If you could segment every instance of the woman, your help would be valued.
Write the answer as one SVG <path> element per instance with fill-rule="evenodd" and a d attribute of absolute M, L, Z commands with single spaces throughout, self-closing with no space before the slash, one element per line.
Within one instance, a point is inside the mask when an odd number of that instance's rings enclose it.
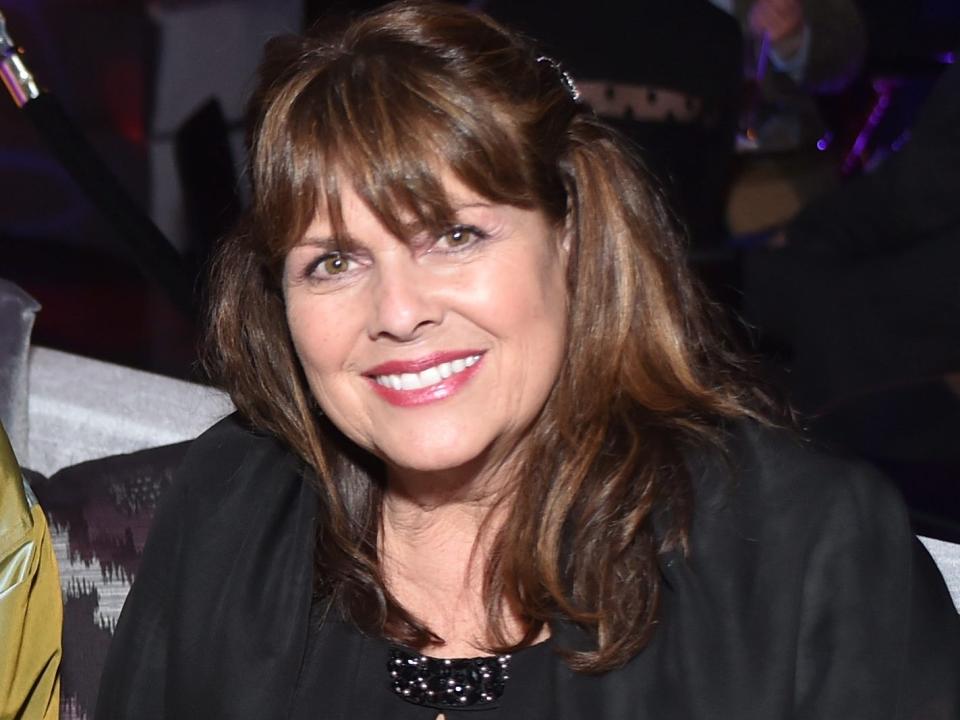
<path fill-rule="evenodd" d="M 112 647 L 99 701 L 98 718 L 452 718 L 471 710 L 506 718 L 741 717 L 951 717 L 957 706 L 957 617 L 932 563 L 912 537 L 901 505 L 866 469 L 819 456 L 761 421 L 760 402 L 718 340 L 683 266 L 678 242 L 636 159 L 579 103 L 572 79 L 527 43 L 482 16 L 447 5 L 399 3 L 342 27 L 271 43 L 262 69 L 250 162 L 255 199 L 246 224 L 222 250 L 214 276 L 211 337 L 215 368 L 240 410 L 195 442 L 160 512 Z"/>

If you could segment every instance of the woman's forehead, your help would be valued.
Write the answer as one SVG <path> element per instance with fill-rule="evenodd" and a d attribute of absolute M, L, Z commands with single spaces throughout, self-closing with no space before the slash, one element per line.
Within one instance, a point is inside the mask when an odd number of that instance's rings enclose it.
<path fill-rule="evenodd" d="M 373 192 L 342 172 L 338 172 L 334 187 L 318 187 L 316 191 L 316 206 L 304 236 L 336 238 L 343 233 L 349 234 L 349 226 L 359 219 L 372 216 L 393 230 L 398 227 L 406 229 L 400 236 L 406 237 L 424 229 L 432 220 L 444 223 L 454 220 L 457 213 L 468 208 L 493 207 L 495 203 L 467 185 L 448 166 L 441 166 L 435 172 L 439 194 L 428 197 L 411 195 L 409 201 L 401 194 L 398 202 L 377 203 L 377 198 L 397 199 L 392 193 Z"/>

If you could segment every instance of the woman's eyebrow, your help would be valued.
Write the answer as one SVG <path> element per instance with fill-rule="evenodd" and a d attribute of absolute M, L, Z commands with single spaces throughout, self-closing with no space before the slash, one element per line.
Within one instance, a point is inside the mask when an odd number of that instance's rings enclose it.
<path fill-rule="evenodd" d="M 475 200 L 477 201 L 457 202 L 451 202 L 451 208 L 456 212 L 463 210 L 479 208 L 480 209 L 486 209 L 494 207 L 495 203 L 483 200 Z"/>
<path fill-rule="evenodd" d="M 338 250 L 348 250 L 356 247 L 360 244 L 350 236 L 316 235 L 307 235 L 300 241 L 294 247 L 315 247 L 323 249 Z"/>

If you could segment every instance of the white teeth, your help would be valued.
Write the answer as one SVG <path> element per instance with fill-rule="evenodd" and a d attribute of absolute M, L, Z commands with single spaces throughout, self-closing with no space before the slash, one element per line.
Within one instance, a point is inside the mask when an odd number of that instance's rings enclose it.
<path fill-rule="evenodd" d="M 374 378 L 379 385 L 397 390 L 414 390 L 434 385 L 476 364 L 480 359 L 481 355 L 474 355 L 448 362 L 444 362 L 417 373 L 410 373 L 381 375 Z"/>
<path fill-rule="evenodd" d="M 432 367 L 425 370 L 420 373 L 420 381 L 423 387 L 433 385 L 439 382 L 443 379 L 439 371 L 436 367 Z"/>

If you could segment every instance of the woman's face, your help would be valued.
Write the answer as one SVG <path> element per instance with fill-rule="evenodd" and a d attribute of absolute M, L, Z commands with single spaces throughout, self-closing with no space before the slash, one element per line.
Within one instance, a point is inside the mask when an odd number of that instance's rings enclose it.
<path fill-rule="evenodd" d="M 450 177 L 444 185 L 456 211 L 457 224 L 438 236 L 422 234 L 405 243 L 389 233 L 351 188 L 342 194 L 342 212 L 351 247 L 338 254 L 327 218 L 318 215 L 299 244 L 288 253 L 283 276 L 287 317 L 293 341 L 311 388 L 324 413 L 348 437 L 395 468 L 429 471 L 452 470 L 511 450 L 543 406 L 559 372 L 565 345 L 566 317 L 565 264 L 568 249 L 561 232 L 538 211 L 491 203 Z"/>

